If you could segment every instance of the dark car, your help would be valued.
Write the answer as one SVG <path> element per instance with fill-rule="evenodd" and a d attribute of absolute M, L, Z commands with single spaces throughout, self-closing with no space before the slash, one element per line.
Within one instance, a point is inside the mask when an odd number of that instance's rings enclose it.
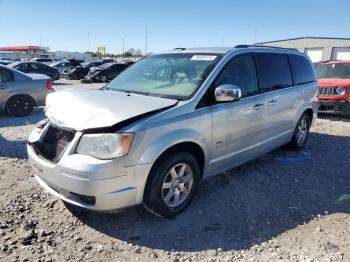
<path fill-rule="evenodd" d="M 36 62 L 16 62 L 8 65 L 10 67 L 20 71 L 24 73 L 44 74 L 51 78 L 54 82 L 54 80 L 58 80 L 60 78 L 60 74 L 58 70 L 45 64 L 40 63 Z"/>
<path fill-rule="evenodd" d="M 113 79 L 114 78 L 121 72 L 129 66 L 128 64 L 112 63 L 108 63 L 104 64 L 99 67 L 94 68 L 94 70 L 89 72 L 85 78 L 92 81 L 93 82 L 106 82 Z"/>
<path fill-rule="evenodd" d="M 78 66 L 69 70 L 69 71 L 67 74 L 67 78 L 70 79 L 82 79 L 88 74 L 91 67 L 96 67 L 100 66 L 105 63 L 102 61 L 93 61 L 91 62 L 87 62 L 81 63 L 81 66 Z"/>

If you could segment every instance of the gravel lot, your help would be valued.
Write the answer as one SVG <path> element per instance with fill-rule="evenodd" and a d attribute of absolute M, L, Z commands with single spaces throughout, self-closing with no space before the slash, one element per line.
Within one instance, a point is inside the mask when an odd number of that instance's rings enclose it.
<path fill-rule="evenodd" d="M 131 208 L 122 213 L 106 214 L 89 212 L 67 205 L 44 192 L 37 184 L 28 165 L 25 147 L 27 138 L 36 123 L 45 117 L 40 108 L 33 115 L 23 118 L 12 118 L 0 115 L 0 201 L 2 209 L 0 216 L 0 260 L 5 261 L 151 261 L 350 261 L 350 176 L 348 166 L 350 154 L 350 120 L 336 117 L 321 117 L 313 129 L 306 147 L 302 152 L 293 152 L 283 147 L 221 175 L 204 180 L 199 193 L 187 210 L 182 214 L 171 220 L 157 218 L 149 214 L 141 207 Z M 75 81 L 60 80 L 54 87 L 58 89 L 67 87 Z M 98 89 L 102 84 L 84 85 Z"/>

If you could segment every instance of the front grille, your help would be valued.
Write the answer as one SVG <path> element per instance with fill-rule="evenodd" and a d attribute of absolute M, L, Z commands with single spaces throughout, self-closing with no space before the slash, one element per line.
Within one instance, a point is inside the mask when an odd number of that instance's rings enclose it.
<path fill-rule="evenodd" d="M 75 133 L 74 131 L 64 130 L 50 125 L 42 141 L 38 141 L 34 143 L 33 147 L 37 154 L 50 161 L 56 163 L 58 162 L 62 154 L 74 137 Z"/>
<path fill-rule="evenodd" d="M 336 87 L 320 87 L 319 90 L 319 95 L 322 96 L 333 96 L 338 95 L 335 90 L 336 90 Z"/>

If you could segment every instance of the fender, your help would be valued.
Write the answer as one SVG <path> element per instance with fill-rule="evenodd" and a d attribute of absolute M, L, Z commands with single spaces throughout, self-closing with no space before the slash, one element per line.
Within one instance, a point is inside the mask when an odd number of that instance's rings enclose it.
<path fill-rule="evenodd" d="M 193 129 L 188 128 L 185 128 L 174 131 L 170 131 L 165 133 L 158 137 L 153 137 L 153 141 L 146 143 L 149 145 L 145 149 L 140 155 L 133 157 L 134 155 L 132 153 L 126 162 L 126 166 L 137 164 L 141 164 L 152 163 L 156 161 L 161 154 L 171 147 L 177 144 L 185 142 L 191 142 L 196 144 L 201 147 L 204 154 L 205 163 L 207 162 L 210 156 L 208 152 L 211 152 L 211 141 L 207 141 L 209 140 L 199 132 Z M 149 137 L 144 139 L 150 138 Z"/>

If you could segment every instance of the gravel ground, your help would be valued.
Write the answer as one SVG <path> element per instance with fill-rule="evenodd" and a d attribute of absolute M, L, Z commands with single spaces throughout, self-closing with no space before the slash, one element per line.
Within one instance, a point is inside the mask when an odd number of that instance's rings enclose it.
<path fill-rule="evenodd" d="M 306 148 L 301 152 L 293 152 L 283 147 L 219 176 L 209 178 L 203 181 L 200 192 L 185 212 L 171 220 L 157 218 L 149 214 L 141 207 L 130 208 L 122 213 L 106 214 L 89 212 L 67 205 L 46 193 L 37 185 L 27 161 L 25 146 L 27 137 L 37 122 L 44 118 L 43 112 L 39 108 L 33 115 L 23 118 L 0 117 L 0 201 L 2 209 L 0 216 L 0 260 L 5 261 L 186 261 L 350 261 L 350 176 L 347 168 L 350 154 L 350 120 L 336 117 L 325 117 L 318 119 L 317 126 L 313 128 Z M 61 84 L 55 84 L 57 89 L 66 87 L 65 81 Z"/>

